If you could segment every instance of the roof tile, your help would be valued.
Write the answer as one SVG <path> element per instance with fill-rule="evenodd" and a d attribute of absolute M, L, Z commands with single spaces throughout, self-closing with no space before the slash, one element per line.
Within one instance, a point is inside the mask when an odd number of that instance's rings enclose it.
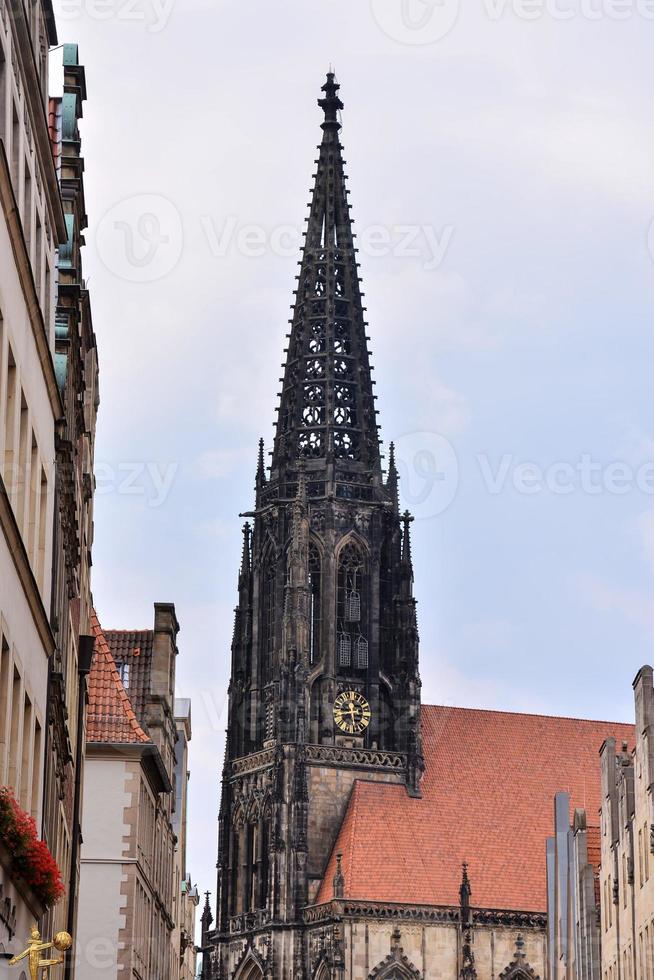
<path fill-rule="evenodd" d="M 554 793 L 569 791 L 572 808 L 584 807 L 592 824 L 600 806 L 599 748 L 609 735 L 633 743 L 633 725 L 426 705 L 422 708 L 422 725 L 426 770 L 422 783 L 423 799 L 410 798 L 402 785 L 357 780 L 316 900 L 320 903 L 332 899 L 336 854 L 342 851 L 346 898 L 374 901 L 457 906 L 463 861 L 468 861 L 474 907 L 542 912 L 546 910 L 545 841 L 552 831 Z"/>
<path fill-rule="evenodd" d="M 94 656 L 89 677 L 89 705 L 87 717 L 87 742 L 124 744 L 125 743 L 147 743 L 151 741 L 139 724 L 127 694 L 118 674 L 114 660 L 95 612 L 93 610 L 91 620 L 92 631 L 95 638 Z"/>

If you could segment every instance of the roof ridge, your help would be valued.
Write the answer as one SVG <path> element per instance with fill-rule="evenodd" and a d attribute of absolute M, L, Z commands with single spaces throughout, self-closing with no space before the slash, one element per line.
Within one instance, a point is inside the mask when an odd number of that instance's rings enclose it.
<path fill-rule="evenodd" d="M 579 722 L 587 724 L 612 725 L 634 728 L 634 723 L 614 720 L 587 718 L 565 715 L 548 714 L 536 712 L 516 711 L 494 708 L 480 708 L 465 706 L 441 704 L 428 704 L 422 703 L 422 710 L 432 708 L 474 713 L 502 715 L 513 717 L 528 717 Z"/>
<path fill-rule="evenodd" d="M 111 628 L 103 629 L 103 633 L 121 634 L 144 633 L 154 633 L 154 630 L 150 627 L 140 627 L 138 628 Z"/>
<path fill-rule="evenodd" d="M 92 734 L 94 727 L 94 719 L 98 721 L 97 730 L 110 733 L 109 720 L 120 727 L 120 722 L 107 711 L 103 712 L 108 706 L 101 696 L 106 690 L 100 677 L 104 667 L 110 680 L 110 690 L 106 692 L 113 701 L 113 706 L 123 712 L 123 720 L 127 725 L 131 737 L 127 741 L 146 743 L 152 742 L 140 725 L 119 674 L 111 651 L 97 616 L 96 610 L 91 610 L 91 625 L 95 641 L 95 651 L 89 678 L 89 735 L 86 739 L 91 742 L 107 740 L 119 744 L 126 740 L 115 738 L 94 738 Z"/>

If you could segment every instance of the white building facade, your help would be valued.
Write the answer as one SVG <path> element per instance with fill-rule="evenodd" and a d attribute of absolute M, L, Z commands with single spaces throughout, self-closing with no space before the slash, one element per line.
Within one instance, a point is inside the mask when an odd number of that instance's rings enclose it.
<path fill-rule="evenodd" d="M 50 0 L 0 1 L 0 637 L 0 785 L 9 787 L 41 831 L 48 662 L 55 646 L 49 622 L 54 494 L 55 424 L 62 410 L 53 364 L 55 267 L 57 245 L 65 239 L 65 227 L 47 123 L 48 49 L 57 42 Z M 3 913 L 0 923 L 0 952 L 13 954 L 24 948 L 31 924 L 44 911 L 30 890 L 12 880 L 10 855 L 0 847 L 0 894 Z M 0 978 L 16 976 L 3 956 L 0 960 Z"/>

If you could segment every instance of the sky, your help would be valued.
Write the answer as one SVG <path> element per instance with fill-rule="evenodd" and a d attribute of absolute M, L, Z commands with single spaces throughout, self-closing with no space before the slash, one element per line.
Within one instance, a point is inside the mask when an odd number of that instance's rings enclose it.
<path fill-rule="evenodd" d="M 654 636 L 654 432 L 651 319 L 654 288 L 654 128 L 651 117 L 653 0 L 301 0 L 55 0 L 60 41 L 78 42 L 89 88 L 82 129 L 88 226 L 84 261 L 99 348 L 101 400 L 96 452 L 97 494 L 92 586 L 99 617 L 107 629 L 151 626 L 154 601 L 174 601 L 180 623 L 177 695 L 193 698 L 188 868 L 201 890 L 215 890 L 216 827 L 231 635 L 241 541 L 239 513 L 251 508 L 258 437 L 270 445 L 280 366 L 322 114 L 315 103 L 328 66 L 334 66 L 344 102 L 342 135 L 367 309 L 383 439 L 397 442 L 403 502 L 417 517 L 412 527 L 424 702 L 631 721 L 633 715 L 632 681 L 640 665 L 651 661 Z"/>

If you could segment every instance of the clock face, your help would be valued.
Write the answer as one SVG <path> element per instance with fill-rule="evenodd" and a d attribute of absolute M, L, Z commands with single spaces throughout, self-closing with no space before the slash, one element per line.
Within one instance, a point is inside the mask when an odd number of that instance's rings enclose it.
<path fill-rule="evenodd" d="M 370 705 L 363 695 L 355 691 L 350 690 L 341 692 L 334 701 L 333 714 L 336 725 L 344 732 L 348 734 L 362 734 L 370 723 L 371 713 Z"/>

